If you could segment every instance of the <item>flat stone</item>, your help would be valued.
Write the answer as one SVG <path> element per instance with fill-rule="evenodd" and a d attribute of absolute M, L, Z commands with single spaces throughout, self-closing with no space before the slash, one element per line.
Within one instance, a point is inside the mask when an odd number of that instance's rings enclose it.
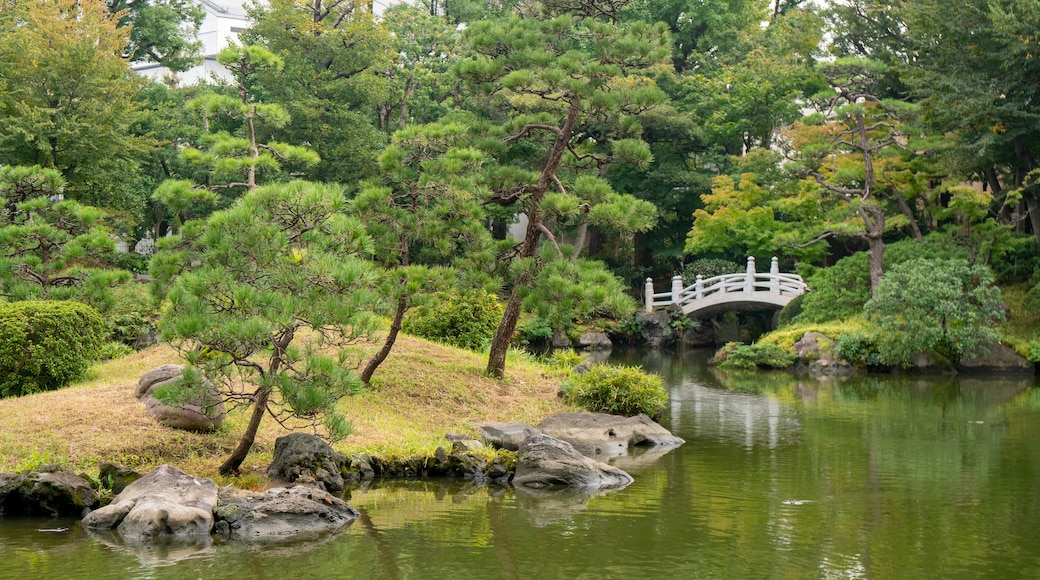
<path fill-rule="evenodd" d="M 583 455 L 567 442 L 544 435 L 537 435 L 528 439 L 520 446 L 517 465 L 513 481 L 513 486 L 540 489 L 555 486 L 561 486 L 585 490 L 611 489 L 625 487 L 633 481 L 632 477 L 620 469 L 591 459 Z"/>
<path fill-rule="evenodd" d="M 359 516 L 358 512 L 345 502 L 322 489 L 309 485 L 297 485 L 286 488 L 274 488 L 261 493 L 226 488 L 220 489 L 220 503 L 215 512 L 219 523 L 224 523 L 229 538 L 249 542 L 282 542 L 323 536 L 343 530 Z"/>
<path fill-rule="evenodd" d="M 686 442 L 643 414 L 632 417 L 625 417 L 602 413 L 580 412 L 568 412 L 549 416 L 535 427 L 539 432 L 567 442 L 586 455 L 591 456 L 611 456 L 625 454 L 631 446 L 647 446 L 676 447 Z"/>
<path fill-rule="evenodd" d="M 500 449 L 517 451 L 522 443 L 530 437 L 539 434 L 537 430 L 528 425 L 518 422 L 508 423 L 477 423 L 473 425 L 478 429 L 480 436 L 487 445 Z"/>
<path fill-rule="evenodd" d="M 594 350 L 607 350 L 613 347 L 612 341 L 605 333 L 599 332 L 588 332 L 580 335 L 578 342 L 579 348 Z"/>

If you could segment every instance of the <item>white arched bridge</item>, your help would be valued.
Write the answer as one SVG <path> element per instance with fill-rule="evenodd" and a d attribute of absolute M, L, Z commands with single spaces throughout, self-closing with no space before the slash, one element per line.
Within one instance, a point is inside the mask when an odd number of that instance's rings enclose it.
<path fill-rule="evenodd" d="M 705 279 L 698 275 L 693 284 L 684 287 L 681 275 L 673 277 L 670 292 L 655 293 L 652 278 L 646 278 L 645 295 L 645 308 L 647 312 L 676 305 L 684 314 L 697 318 L 706 318 L 726 311 L 737 310 L 753 310 L 765 308 L 782 308 L 795 298 L 809 290 L 802 278 L 796 274 L 780 273 L 777 258 L 773 256 L 769 273 L 757 273 L 755 267 L 755 257 L 748 257 L 746 272 L 717 276 Z"/>

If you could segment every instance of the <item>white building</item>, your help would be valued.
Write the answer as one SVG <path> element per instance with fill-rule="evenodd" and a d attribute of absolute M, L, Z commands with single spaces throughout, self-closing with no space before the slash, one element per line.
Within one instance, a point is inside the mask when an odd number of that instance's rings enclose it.
<path fill-rule="evenodd" d="M 216 55 L 230 44 L 237 41 L 239 33 L 245 31 L 251 24 L 246 12 L 246 5 L 251 0 L 195 0 L 205 11 L 205 17 L 199 28 L 197 39 L 202 43 L 203 64 L 181 73 L 174 73 L 155 63 L 142 62 L 133 64 L 133 69 L 140 74 L 156 80 L 173 79 L 178 85 L 189 85 L 196 84 L 202 80 L 211 80 L 214 75 L 218 78 L 229 78 L 229 72 L 216 61 Z"/>

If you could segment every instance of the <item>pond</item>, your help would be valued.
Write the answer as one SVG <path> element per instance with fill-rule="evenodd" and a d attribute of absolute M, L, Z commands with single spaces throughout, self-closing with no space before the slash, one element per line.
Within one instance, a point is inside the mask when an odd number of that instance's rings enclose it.
<path fill-rule="evenodd" d="M 48 577 L 133 578 L 439 578 L 794 578 L 1039 577 L 1040 567 L 1040 389 L 1033 378 L 884 376 L 820 379 L 784 373 L 718 373 L 706 365 L 707 351 L 613 355 L 617 362 L 639 363 L 663 375 L 672 400 L 661 421 L 688 443 L 666 454 L 647 453 L 620 459 L 637 481 L 624 490 L 591 497 L 560 492 L 541 495 L 448 481 L 399 482 L 352 490 L 348 501 L 364 515 L 345 532 L 322 542 L 248 549 L 233 545 L 134 548 L 87 535 L 75 521 L 0 520 L 0 578 Z"/>

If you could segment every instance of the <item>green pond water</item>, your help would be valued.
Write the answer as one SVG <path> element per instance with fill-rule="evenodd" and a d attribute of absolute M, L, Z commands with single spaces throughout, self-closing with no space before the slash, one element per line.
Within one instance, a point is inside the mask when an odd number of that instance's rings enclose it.
<path fill-rule="evenodd" d="M 817 379 L 785 373 L 718 373 L 707 367 L 705 351 L 613 357 L 620 362 L 637 362 L 663 375 L 672 400 L 661 421 L 688 443 L 663 455 L 650 452 L 615 460 L 637 480 L 624 490 L 592 496 L 561 492 L 539 494 L 446 481 L 397 482 L 353 490 L 348 499 L 364 516 L 343 533 L 321 541 L 286 546 L 244 547 L 225 542 L 202 546 L 133 547 L 120 544 L 114 537 L 91 537 L 73 520 L 0 520 L 0 578 L 598 578 L 1040 578 L 1040 389 L 1033 378 L 893 376 Z M 40 529 L 68 527 L 60 533 Z"/>

